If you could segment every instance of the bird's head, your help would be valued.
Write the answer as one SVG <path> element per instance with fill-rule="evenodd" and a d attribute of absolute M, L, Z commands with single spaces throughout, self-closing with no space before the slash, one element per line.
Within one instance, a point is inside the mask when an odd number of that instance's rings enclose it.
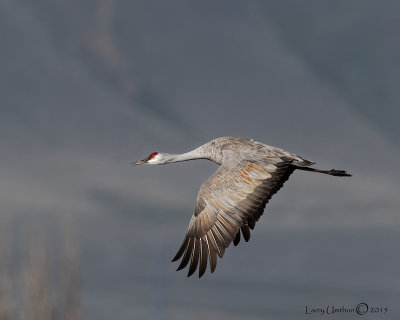
<path fill-rule="evenodd" d="M 163 154 L 162 153 L 154 152 L 149 155 L 149 156 L 142 160 L 137 161 L 132 163 L 132 165 L 149 164 L 161 164 L 165 163 Z"/>

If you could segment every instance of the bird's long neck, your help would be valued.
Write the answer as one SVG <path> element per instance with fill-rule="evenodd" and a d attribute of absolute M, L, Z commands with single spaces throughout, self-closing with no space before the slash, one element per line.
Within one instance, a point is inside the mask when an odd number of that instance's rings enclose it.
<path fill-rule="evenodd" d="M 164 155 L 165 161 L 164 163 L 171 163 L 185 161 L 197 159 L 203 159 L 207 158 L 202 151 L 201 147 L 186 153 L 180 154 L 166 154 Z"/>

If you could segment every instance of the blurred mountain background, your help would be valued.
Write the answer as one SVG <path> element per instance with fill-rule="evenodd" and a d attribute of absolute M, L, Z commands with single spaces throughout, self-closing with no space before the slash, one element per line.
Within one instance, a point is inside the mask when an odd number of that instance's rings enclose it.
<path fill-rule="evenodd" d="M 389 313 L 364 315 L 365 319 L 398 319 L 400 294 L 398 246 L 400 225 L 399 172 L 397 166 L 399 156 L 400 82 L 400 3 L 396 1 L 230 1 L 139 1 L 117 0 L 80 1 L 42 0 L 4 0 L 0 2 L 0 113 L 0 217 L 3 246 L 0 257 L 0 313 L 4 319 L 108 319 L 112 317 L 140 319 L 306 319 L 305 308 L 331 305 L 353 307 L 359 302 L 388 307 Z M 177 266 L 170 263 L 183 238 L 194 207 L 198 188 L 218 166 L 203 160 L 166 166 L 130 167 L 130 163 L 156 151 L 183 153 L 221 135 L 247 137 L 286 149 L 316 162 L 319 168 L 347 169 L 353 176 L 350 180 L 296 171 L 282 190 L 272 199 L 248 243 L 227 250 L 215 273 L 199 280 L 174 271 Z M 32 291 L 51 282 L 53 289 L 38 298 Z M 42 301 L 44 312 L 29 309 L 30 301 Z M 341 319 L 354 319 L 354 315 L 340 315 Z"/>

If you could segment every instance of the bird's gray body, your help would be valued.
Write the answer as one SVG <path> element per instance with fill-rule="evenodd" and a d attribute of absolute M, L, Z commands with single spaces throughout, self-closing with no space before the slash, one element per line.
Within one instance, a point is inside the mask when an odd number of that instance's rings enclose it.
<path fill-rule="evenodd" d="M 230 137 L 222 137 L 213 140 L 203 145 L 197 149 L 199 153 L 203 154 L 206 158 L 218 164 L 222 164 L 225 153 L 225 158 L 240 160 L 244 159 L 265 161 L 266 158 L 270 159 L 275 158 L 284 158 L 291 159 L 298 162 L 298 164 L 306 164 L 310 165 L 314 163 L 306 160 L 296 155 L 288 152 L 282 149 L 271 146 L 249 139 Z"/>
<path fill-rule="evenodd" d="M 278 148 L 266 145 L 251 139 L 246 139 L 230 137 L 221 137 L 213 140 L 189 152 L 179 155 L 153 153 L 146 159 L 136 162 L 135 164 L 149 163 L 158 164 L 170 163 L 195 159 L 208 159 L 220 165 L 219 169 L 202 185 L 199 191 L 193 215 L 183 242 L 173 261 L 183 258 L 177 270 L 183 269 L 190 261 L 188 276 L 192 275 L 199 265 L 199 277 L 203 276 L 209 260 L 211 272 L 215 270 L 217 262 L 217 256 L 222 257 L 226 249 L 232 241 L 237 245 L 242 235 L 246 242 L 250 237 L 250 229 L 254 228 L 270 198 L 281 188 L 283 184 L 296 169 L 319 172 L 336 176 L 350 176 L 345 171 L 337 170 L 320 170 L 308 167 L 315 163 Z"/>
<path fill-rule="evenodd" d="M 234 178 L 233 171 L 239 171 L 245 161 L 253 163 L 277 163 L 291 161 L 297 164 L 305 166 L 313 164 L 313 162 L 303 159 L 296 155 L 275 147 L 263 144 L 252 139 L 248 139 L 231 137 L 222 137 L 213 140 L 203 145 L 196 150 L 206 158 L 220 165 L 224 164 L 215 174 L 203 184 L 199 192 L 196 209 L 194 214 L 197 215 L 204 206 L 204 200 L 211 191 L 220 188 L 226 188 L 234 183 Z"/>

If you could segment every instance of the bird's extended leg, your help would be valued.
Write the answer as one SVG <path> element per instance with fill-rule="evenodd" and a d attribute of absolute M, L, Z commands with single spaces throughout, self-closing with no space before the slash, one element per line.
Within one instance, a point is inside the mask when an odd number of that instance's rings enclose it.
<path fill-rule="evenodd" d="M 342 170 L 330 169 L 332 170 L 323 170 L 312 168 L 307 167 L 295 166 L 296 168 L 297 169 L 305 171 L 308 171 L 322 173 L 335 176 L 351 176 L 351 174 L 348 174 L 346 171 Z"/>

